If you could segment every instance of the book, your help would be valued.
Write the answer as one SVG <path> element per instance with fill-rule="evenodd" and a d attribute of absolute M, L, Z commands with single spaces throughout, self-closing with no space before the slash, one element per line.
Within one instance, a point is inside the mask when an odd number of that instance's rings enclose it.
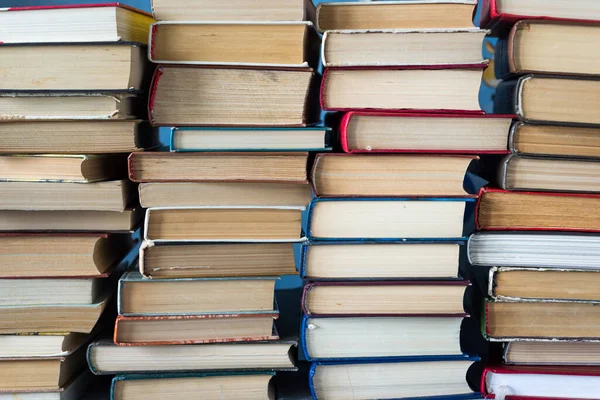
<path fill-rule="evenodd" d="M 341 146 L 346 153 L 419 153 L 423 152 L 432 153 L 449 153 L 500 154 L 507 153 L 507 139 L 512 120 L 514 116 L 489 114 L 479 115 L 464 114 L 400 113 L 380 113 L 350 112 L 345 114 L 340 125 L 340 134 Z"/>
<path fill-rule="evenodd" d="M 157 68 L 154 75 L 149 104 L 150 122 L 155 126 L 257 126 L 301 127 L 318 121 L 318 107 L 314 107 L 313 100 L 318 90 L 316 86 L 318 80 L 314 71 L 310 68 L 266 69 L 258 69 L 245 67 L 171 66 L 162 65 Z"/>
<path fill-rule="evenodd" d="M 115 325 L 114 341 L 116 345 L 133 346 L 189 344 L 201 344 L 260 341 L 280 339 L 274 328 L 274 320 L 279 314 L 267 313 L 241 313 L 237 314 L 194 315 L 188 314 L 177 316 L 161 316 L 129 317 L 121 315 L 117 318 Z"/>
<path fill-rule="evenodd" d="M 82 333 L 90 333 L 93 329 L 107 305 L 108 297 L 98 297 L 95 303 L 89 304 L 61 305 L 32 305 L 4 306 L 0 307 L 0 334 L 36 332 L 55 332 L 64 331 Z"/>
<path fill-rule="evenodd" d="M 10 279 L 0 279 L 0 290 L 7 296 L 0 299 L 0 307 L 19 306 L 50 305 L 67 305 L 92 304 L 99 296 L 103 295 L 107 288 L 105 280 L 98 278 L 57 279 L 43 278 L 31 279 L 33 278 L 12 278 Z"/>
<path fill-rule="evenodd" d="M 194 22 L 162 21 L 152 25 L 149 43 L 149 60 L 156 63 L 167 64 L 177 64 L 251 66 L 294 67 L 308 67 L 317 68 L 319 63 L 318 57 L 321 40 L 311 22 L 219 22 Z"/>
<path fill-rule="evenodd" d="M 397 360 L 401 358 L 405 360 L 422 359 L 457 359 L 466 358 L 461 347 L 461 326 L 464 318 L 448 316 L 442 317 L 426 316 L 428 317 L 351 317 L 317 318 L 304 317 L 301 329 L 301 342 L 305 357 L 309 360 L 360 360 L 384 359 Z M 398 340 L 398 332 L 402 332 L 402 340 Z"/>
<path fill-rule="evenodd" d="M 352 30 L 326 31 L 323 35 L 322 54 L 324 67 L 364 67 L 397 66 L 446 65 L 465 64 L 481 64 L 487 62 L 481 55 L 481 46 L 488 31 L 472 28 L 461 29 L 430 29 Z"/>
<path fill-rule="evenodd" d="M 586 21 L 591 22 L 600 20 L 600 13 L 596 7 L 596 3 L 592 0 L 577 0 L 566 3 L 562 2 L 549 2 L 541 0 L 485 0 L 482 4 L 480 26 L 485 27 L 493 27 L 499 30 L 511 26 L 516 22 L 523 19 L 558 20 L 566 20 L 583 22 Z"/>
<path fill-rule="evenodd" d="M 600 187 L 597 182 L 600 175 L 600 165 L 592 160 L 586 159 L 579 160 L 575 159 L 517 155 L 512 154 L 506 157 L 501 164 L 499 171 L 499 186 L 505 190 L 538 191 L 565 192 L 584 192 L 591 193 L 600 192 Z"/>
<path fill-rule="evenodd" d="M 558 366 L 538 367 L 522 367 L 501 366 L 484 368 L 481 389 L 486 398 L 499 398 L 500 391 L 508 392 L 512 396 L 525 399 L 532 398 L 549 400 L 592 399 L 600 386 L 600 379 L 597 368 L 575 366 L 567 368 Z"/>
<path fill-rule="evenodd" d="M 464 254 L 462 254 L 466 243 L 462 241 L 412 241 L 389 243 L 357 241 L 352 242 L 344 241 L 328 243 L 316 242 L 303 243 L 300 265 L 300 276 L 311 281 L 332 280 L 386 280 L 409 279 L 457 279 Z"/>
<path fill-rule="evenodd" d="M 0 335 L 0 359 L 5 358 L 10 358 L 49 357 L 59 357 L 68 355 L 85 343 L 88 339 L 88 335 L 80 333 L 21 333 L 19 334 L 10 334 Z"/>
<path fill-rule="evenodd" d="M 590 270 L 597 269 L 600 265 L 600 254 L 597 250 L 600 243 L 600 236 L 589 234 L 585 234 L 518 232 L 479 232 L 470 236 L 467 250 L 469 261 L 472 265 L 483 266 L 512 267 L 540 267 L 556 269 L 579 269 Z M 501 252 L 496 251 L 500 248 Z"/>
<path fill-rule="evenodd" d="M 209 0 L 152 0 L 152 8 L 154 16 L 157 20 L 193 21 L 301 21 L 314 19 L 314 6 L 311 0 L 264 0 L 260 5 L 251 0 L 236 0 L 230 1 L 226 4 L 216 4 Z"/>
<path fill-rule="evenodd" d="M 154 21 L 150 15 L 144 12 L 119 3 L 105 3 L 89 5 L 78 4 L 74 5 L 9 7 L 0 9 L 0 43 L 8 44 L 55 43 L 76 42 L 130 42 L 147 43 L 150 24 Z"/>
<path fill-rule="evenodd" d="M 371 398 L 375 395 L 380 398 L 409 399 L 430 397 L 438 399 L 471 399 L 480 398 L 479 393 L 473 393 L 468 377 L 475 374 L 473 366 L 475 359 L 445 360 L 400 362 L 382 361 L 330 363 L 312 363 L 309 375 L 310 385 L 313 398 L 318 399 L 325 398 L 329 399 L 358 398 Z"/>
<path fill-rule="evenodd" d="M 128 252 L 130 245 L 128 235 L 118 234 L 76 233 L 55 233 L 51 234 L 41 233 L 0 233 L 0 278 L 73 278 L 78 277 L 83 278 L 98 277 L 108 273 Z M 57 332 L 65 331 L 59 329 Z"/>
<path fill-rule="evenodd" d="M 465 223 L 471 213 L 471 209 L 474 199 L 468 198 L 447 198 L 443 199 L 427 198 L 387 198 L 372 198 L 340 199 L 333 198 L 329 199 L 314 199 L 309 207 L 308 216 L 308 235 L 311 240 L 368 239 L 389 240 L 414 239 L 461 239 L 470 228 Z"/>
<path fill-rule="evenodd" d="M 197 182 L 235 182 L 240 181 L 257 182 L 307 183 L 307 171 L 308 153 L 222 153 L 208 152 L 199 154 L 185 153 L 145 152 L 139 152 L 129 155 L 129 178 L 135 182 L 184 182 L 188 181 Z"/>
<path fill-rule="evenodd" d="M 156 242 L 177 240 L 191 242 L 297 242 L 305 241 L 302 226 L 302 217 L 304 208 L 292 207 L 217 207 L 175 208 L 153 208 L 147 209 L 143 235 L 145 240 Z"/>
<path fill-rule="evenodd" d="M 600 196 L 581 193 L 524 192 L 508 191 L 485 187 L 481 189 L 477 204 L 475 218 L 478 230 L 542 230 L 595 232 L 600 226 L 600 220 L 596 220 L 596 216 L 600 209 Z"/>
<path fill-rule="evenodd" d="M 511 129 L 509 137 L 509 148 L 512 153 L 528 155 L 553 156 L 561 156 L 583 158 L 591 157 L 596 158 L 600 158 L 600 129 L 593 127 L 567 126 L 531 124 L 516 122 Z"/>
<path fill-rule="evenodd" d="M 600 59 L 594 60 L 594 54 L 585 51 L 585 43 L 590 40 L 600 39 L 600 27 L 593 24 L 581 24 L 550 21 L 523 20 L 517 22 L 512 28 L 507 38 L 502 40 L 497 46 L 497 61 L 494 65 L 496 77 L 506 77 L 512 74 L 541 73 L 563 75 L 571 75 L 592 76 L 600 74 Z"/>
<path fill-rule="evenodd" d="M 487 301 L 485 305 L 485 320 L 482 329 L 486 338 L 491 341 L 540 340 L 552 341 L 557 340 L 572 340 L 576 341 L 595 340 L 600 336 L 600 325 L 598 321 L 600 310 L 594 302 L 525 302 L 503 301 Z"/>
<path fill-rule="evenodd" d="M 130 91 L 118 92 L 100 92 L 96 91 L 82 92 L 68 92 L 46 91 L 41 92 L 2 91 L 0 95 L 0 120 L 70 120 L 91 120 L 134 119 L 138 116 L 143 115 L 140 105 L 142 98 L 136 93 Z"/>
<path fill-rule="evenodd" d="M 30 181 L 88 183 L 109 180 L 123 179 L 127 177 L 125 171 L 127 164 L 126 158 L 122 155 L 54 155 L 44 154 L 40 155 L 12 154 L 2 154 L 0 158 L 0 181 Z"/>
<path fill-rule="evenodd" d="M 498 86 L 494 102 L 494 113 L 514 113 L 525 122 L 540 123 L 565 124 L 596 125 L 600 124 L 600 119 L 594 112 L 600 104 L 597 95 L 600 90 L 600 80 L 577 77 L 559 77 L 536 75 L 526 75 L 516 79 L 504 81 Z"/>
<path fill-rule="evenodd" d="M 68 382 L 62 387 L 54 389 L 40 389 L 38 388 L 0 391 L 0 400 L 12 400 L 16 398 L 20 400 L 77 400 L 81 399 L 91 381 L 93 375 L 87 371 L 83 371 Z"/>
<path fill-rule="evenodd" d="M 323 76 L 321 92 L 321 107 L 327 111 L 364 111 L 368 110 L 395 111 L 411 110 L 445 112 L 459 112 L 482 113 L 478 98 L 484 65 L 421 66 L 401 69 L 393 67 L 365 68 L 326 68 Z M 509 114 L 512 112 L 498 112 L 504 114 Z"/>
<path fill-rule="evenodd" d="M 600 283 L 600 274 L 595 270 L 578 270 L 574 269 L 568 270 L 540 268 L 505 268 L 492 267 L 489 272 L 488 295 L 495 300 L 536 301 L 552 302 L 565 301 L 590 302 L 600 302 L 600 296 L 597 292 L 597 288 Z"/>
<path fill-rule="evenodd" d="M 138 271 L 129 271 L 119 280 L 118 295 L 118 313 L 123 316 L 182 316 L 214 314 L 274 313 L 274 290 L 277 277 L 214 278 L 202 278 L 192 279 L 188 278 L 162 279 L 157 280 L 144 278 Z M 184 298 L 177 295 L 185 292 Z"/>
<path fill-rule="evenodd" d="M 135 200 L 135 193 L 130 182 L 125 180 L 108 181 L 85 184 L 66 182 L 0 182 L 0 209 L 4 210 L 37 211 L 103 211 L 122 212 Z"/>
<path fill-rule="evenodd" d="M 24 121 L 0 122 L 0 146 L 4 151 L 12 153 L 51 154 L 91 154 L 126 153 L 156 146 L 155 135 L 151 132 L 143 132 L 143 127 L 138 120 L 82 121 L 60 121 L 46 120 L 44 121 Z"/>
<path fill-rule="evenodd" d="M 366 30 L 379 29 L 402 29 L 473 28 L 473 15 L 477 2 L 473 0 L 436 0 L 432 1 L 422 0 L 408 3 L 400 1 L 379 1 L 371 3 L 349 2 L 351 1 L 320 3 L 317 7 L 317 26 L 320 31 L 362 29 Z"/>
<path fill-rule="evenodd" d="M 457 280 L 444 282 L 409 281 L 401 282 L 330 282 L 310 283 L 304 286 L 302 305 L 303 311 L 308 317 L 369 316 L 467 316 L 464 299 L 471 282 Z"/>
<path fill-rule="evenodd" d="M 241 392 L 246 400 L 259 400 L 275 398 L 275 388 L 273 384 L 273 373 L 259 372 L 256 373 L 243 373 L 229 374 L 225 373 L 191 374 L 145 375 L 117 375 L 112 381 L 111 400 L 126 400 L 135 396 L 149 400 L 174 400 L 179 399 L 182 393 L 192 393 L 203 398 L 208 398 L 220 395 L 222 400 L 237 400 Z"/>
<path fill-rule="evenodd" d="M 162 183 L 140 183 L 139 188 L 139 198 L 141 206 L 145 208 L 166 207 L 223 206 L 282 206 L 305 207 L 309 204 L 312 198 L 312 190 L 308 182 L 304 184 L 276 183 L 230 182 L 174 182 Z"/>
<path fill-rule="evenodd" d="M 294 242 L 284 243 L 205 243 L 163 242 L 156 244 L 150 241 L 143 241 L 140 249 L 139 264 L 140 272 L 143 276 L 154 279 L 227 277 L 295 275 L 297 272 L 295 267 Z"/>
<path fill-rule="evenodd" d="M 461 197 L 468 196 L 469 192 L 464 187 L 467 174 L 476 157 L 461 156 L 395 155 L 365 155 L 325 154 L 316 154 L 311 174 L 311 181 L 316 196 L 323 197 L 364 197 L 425 196 Z"/>
<path fill-rule="evenodd" d="M 50 44 L 34 44 L 23 46 L 0 45 L 0 68 L 7 71 L 0 85 L 0 89 L 5 91 L 26 90 L 36 91 L 43 90 L 79 90 L 88 91 L 92 90 L 103 91 L 139 90 L 144 86 L 145 48 L 138 45 L 125 42 L 121 43 Z M 22 61 L 27 58 L 27 68 L 22 68 Z"/>
<path fill-rule="evenodd" d="M 24 232 L 27 231 L 48 231 L 59 232 L 57 231 L 94 232 L 98 231 L 107 232 L 133 232 L 140 226 L 143 219 L 143 213 L 141 208 L 135 209 L 128 209 L 122 212 L 106 211 L 30 211 L 11 210 L 0 211 L 0 231 Z"/>
<path fill-rule="evenodd" d="M 326 151 L 331 149 L 330 145 L 333 141 L 330 128 L 324 127 L 289 128 L 209 128 L 186 127 L 182 128 L 172 128 L 169 147 L 172 152 L 237 151 L 249 152 L 256 151 L 269 151 L 273 152 L 294 151 Z"/>
<path fill-rule="evenodd" d="M 600 359 L 598 356 L 600 348 L 600 342 L 575 342 L 555 341 L 551 342 L 529 341 L 516 341 L 507 343 L 504 348 L 504 363 L 512 365 L 600 365 Z"/>
<path fill-rule="evenodd" d="M 89 367 L 93 373 L 100 375 L 127 373 L 218 371 L 243 371 L 256 370 L 263 371 L 296 370 L 293 358 L 293 352 L 297 344 L 295 340 L 276 341 L 247 343 L 243 342 L 195 345 L 125 346 L 117 346 L 109 341 L 93 342 L 88 348 L 87 358 Z"/>

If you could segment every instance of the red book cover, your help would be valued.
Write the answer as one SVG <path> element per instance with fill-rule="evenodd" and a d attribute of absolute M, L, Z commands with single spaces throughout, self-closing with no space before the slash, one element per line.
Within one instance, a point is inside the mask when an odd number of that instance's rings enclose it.
<path fill-rule="evenodd" d="M 504 366 L 488 367 L 484 369 L 481 379 L 481 391 L 484 397 L 488 399 L 496 399 L 495 395 L 488 392 L 487 378 L 489 373 L 502 374 L 530 375 L 531 374 L 557 376 L 600 376 L 600 367 L 578 366 L 529 366 L 525 367 L 519 366 Z M 507 400 L 576 400 L 578 398 L 552 397 L 520 396 L 508 394 L 505 398 Z M 594 399 L 600 399 L 599 396 Z"/>
<path fill-rule="evenodd" d="M 425 314 L 403 313 L 399 310 L 399 312 L 391 314 L 351 314 L 347 315 L 331 314 L 333 315 L 315 313 L 311 312 L 307 304 L 307 297 L 309 292 L 316 287 L 364 287 L 375 286 L 380 287 L 389 286 L 429 286 L 433 287 L 440 286 L 460 286 L 465 287 L 465 292 L 470 285 L 471 287 L 471 282 L 462 280 L 454 280 L 450 281 L 400 281 L 396 282 L 384 281 L 343 282 L 313 282 L 304 286 L 301 303 L 304 314 L 309 317 L 468 317 L 469 313 L 465 312 L 454 314 L 445 314 L 441 313 L 433 314 Z"/>
<path fill-rule="evenodd" d="M 549 228 L 543 227 L 487 227 L 483 227 L 480 222 L 480 212 L 481 202 L 484 201 L 486 194 L 493 193 L 502 193 L 532 196 L 560 197 L 573 198 L 579 198 L 600 199 L 600 194 L 577 193 L 555 192 L 541 192 L 521 191 L 517 192 L 513 191 L 487 187 L 482 187 L 479 192 L 475 208 L 475 222 L 477 230 L 488 231 L 543 231 L 580 232 L 595 233 L 600 232 L 600 227 L 593 229 L 564 228 L 554 227 Z"/>
<path fill-rule="evenodd" d="M 509 154 L 508 145 L 506 150 L 499 151 L 471 150 L 455 150 L 407 149 L 394 149 L 390 148 L 366 150 L 367 149 L 350 149 L 348 143 L 348 134 L 347 129 L 353 117 L 361 115 L 366 116 L 372 116 L 406 118 L 414 117 L 423 118 L 503 118 L 517 119 L 517 115 L 493 114 L 453 113 L 446 113 L 408 112 L 400 113 L 378 112 L 361 112 L 354 111 L 345 113 L 340 122 L 340 140 L 343 151 L 350 154 L 359 153 L 417 153 L 460 154 Z"/>
<path fill-rule="evenodd" d="M 174 321 L 205 320 L 214 319 L 236 319 L 258 317 L 265 317 L 277 319 L 279 315 L 274 313 L 264 314 L 249 313 L 245 314 L 212 314 L 192 316 L 147 316 L 131 317 L 119 315 L 115 321 L 114 340 L 114 344 L 122 346 L 138 346 L 161 345 L 204 344 L 262 341 L 279 340 L 279 335 L 274 327 L 272 334 L 267 336 L 219 338 L 202 340 L 159 341 L 135 342 L 127 342 L 119 340 L 119 331 L 121 324 L 133 321 L 147 321 L 145 322 L 170 320 Z"/>
<path fill-rule="evenodd" d="M 340 111 L 344 112 L 361 111 L 366 111 L 394 113 L 413 113 L 417 111 L 413 109 L 373 109 L 333 108 L 328 106 L 325 96 L 325 93 L 329 71 L 336 70 L 437 70 L 460 69 L 472 69 L 483 70 L 488 66 L 487 62 L 478 64 L 467 64 L 445 65 L 421 65 L 397 67 L 345 67 L 325 68 L 322 77 L 320 91 L 320 102 L 321 108 L 325 111 Z M 484 114 L 483 110 L 458 110 L 438 109 L 420 110 L 419 108 L 418 113 L 438 113 L 477 114 Z"/>

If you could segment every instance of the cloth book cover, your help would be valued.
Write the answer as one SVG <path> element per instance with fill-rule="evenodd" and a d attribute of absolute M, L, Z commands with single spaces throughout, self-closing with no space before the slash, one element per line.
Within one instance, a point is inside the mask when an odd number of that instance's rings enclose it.
<path fill-rule="evenodd" d="M 439 281 L 435 282 L 427 281 L 414 281 L 391 282 L 376 281 L 364 282 L 313 282 L 304 286 L 302 301 L 302 310 L 307 317 L 316 318 L 320 318 L 333 317 L 337 318 L 348 317 L 368 317 L 372 316 L 377 317 L 469 317 L 469 312 L 465 311 L 469 308 L 467 299 L 468 297 L 466 292 L 471 285 L 470 281 L 459 280 L 449 281 Z M 390 314 L 360 314 L 332 315 L 315 313 L 311 312 L 307 302 L 308 293 L 315 287 L 336 287 L 343 286 L 350 287 L 373 286 L 383 287 L 384 286 L 418 286 L 425 285 L 433 287 L 438 286 L 465 286 L 465 304 L 463 305 L 465 312 L 457 314 L 416 314 L 399 312 Z"/>
<path fill-rule="evenodd" d="M 481 114 L 459 113 L 441 113 L 413 112 L 397 113 L 375 112 L 354 112 L 345 113 L 340 124 L 340 140 L 343 151 L 350 154 L 357 153 L 435 153 L 462 154 L 508 154 L 509 150 L 496 151 L 466 150 L 442 150 L 420 149 L 385 148 L 381 149 L 366 150 L 350 149 L 348 143 L 348 127 L 353 117 L 360 115 L 369 116 L 394 117 L 401 118 L 499 118 L 517 118 L 512 114 Z"/>
<path fill-rule="evenodd" d="M 388 110 L 361 108 L 332 108 L 328 106 L 324 95 L 329 71 L 334 70 L 429 70 L 452 69 L 466 69 L 483 70 L 488 66 L 488 62 L 477 64 L 457 64 L 441 66 L 437 65 L 420 65 L 400 67 L 347 67 L 325 68 L 321 81 L 320 98 L 320 102 L 321 108 L 325 111 L 333 111 L 354 112 L 366 111 L 379 112 L 384 111 L 388 113 L 415 113 L 416 111 L 412 109 L 398 109 Z M 432 109 L 428 110 L 418 110 L 418 113 L 441 113 L 446 114 L 450 113 L 467 114 L 484 114 L 483 110 L 475 111 L 471 110 L 449 109 Z"/>
<path fill-rule="evenodd" d="M 354 241 L 363 243 L 368 242 L 375 242 L 386 243 L 409 240 L 417 241 L 422 240 L 426 242 L 436 241 L 453 242 L 467 240 L 468 235 L 474 230 L 474 216 L 475 198 L 383 198 L 372 198 L 358 197 L 356 198 L 314 198 L 308 207 L 305 232 L 307 233 L 308 240 L 332 242 L 345 242 L 344 238 L 316 238 L 312 237 L 311 226 L 311 221 L 313 217 L 313 212 L 316 205 L 320 202 L 334 201 L 338 202 L 343 201 L 370 201 L 374 202 L 381 201 L 444 201 L 449 202 L 454 201 L 465 202 L 466 206 L 464 219 L 463 236 L 451 238 L 446 237 L 425 239 L 419 238 L 404 237 L 396 238 L 360 239 Z M 352 219 L 352 216 L 347 217 Z"/>

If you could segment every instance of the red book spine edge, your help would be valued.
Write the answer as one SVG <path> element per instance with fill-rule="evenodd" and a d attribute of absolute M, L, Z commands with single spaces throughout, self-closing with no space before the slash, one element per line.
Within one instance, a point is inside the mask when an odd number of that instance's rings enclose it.
<path fill-rule="evenodd" d="M 150 61 L 153 61 L 155 57 L 155 45 L 155 38 L 157 26 L 158 25 L 152 24 L 150 29 L 149 44 L 148 42 L 149 49 Z"/>
<path fill-rule="evenodd" d="M 347 130 L 350 122 L 352 118 L 355 113 L 353 112 L 345 113 L 340 122 L 340 140 L 342 149 L 345 153 L 352 154 L 357 151 L 349 149 L 347 135 Z"/>
<path fill-rule="evenodd" d="M 150 90 L 150 94 L 148 102 L 148 114 L 149 120 L 152 126 L 156 126 L 155 123 L 154 114 L 153 116 L 155 98 L 156 98 L 158 84 L 161 77 L 163 73 L 163 67 L 159 66 L 155 71 L 151 81 Z"/>
<path fill-rule="evenodd" d="M 132 182 L 139 183 L 140 183 L 135 176 L 133 165 L 135 153 L 135 151 L 128 156 L 127 161 L 128 172 L 129 178 Z"/>

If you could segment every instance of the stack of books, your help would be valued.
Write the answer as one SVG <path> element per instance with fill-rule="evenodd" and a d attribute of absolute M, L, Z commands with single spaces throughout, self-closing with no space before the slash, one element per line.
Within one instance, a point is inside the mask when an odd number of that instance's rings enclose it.
<path fill-rule="evenodd" d="M 89 364 L 97 374 L 120 374 L 113 381 L 113 399 L 182 399 L 182 393 L 194 393 L 196 398 L 270 399 L 275 390 L 272 378 L 275 371 L 295 370 L 299 310 L 287 316 L 279 308 L 291 309 L 274 289 L 281 275 L 296 275 L 295 250 L 305 239 L 302 223 L 304 212 L 313 195 L 306 176 L 310 150 L 328 150 L 328 128 L 307 126 L 319 120 L 317 67 L 320 39 L 309 17 L 315 10 L 303 1 L 235 1 L 235 6 L 205 1 L 155 0 L 152 5 L 157 22 L 151 26 L 148 58 L 158 65 L 154 76 L 149 101 L 150 122 L 157 127 L 169 127 L 170 151 L 134 152 L 129 156 L 129 178 L 139 184 L 140 203 L 146 210 L 138 268 L 120 279 L 118 313 L 113 342 L 94 343 L 89 350 Z M 293 327 L 278 321 L 291 318 Z M 131 373 L 155 373 L 142 378 Z"/>
<path fill-rule="evenodd" d="M 132 248 L 131 233 L 141 222 L 140 213 L 135 210 L 136 196 L 127 179 L 126 153 L 144 147 L 138 133 L 141 122 L 137 118 L 138 91 L 143 88 L 144 68 L 143 51 L 152 17 L 117 4 L 79 7 L 27 7 L 0 10 L 0 140 L 0 327 L 0 397 L 31 399 L 77 399 L 87 390 L 91 377 L 85 363 L 86 344 L 105 326 L 100 316 L 107 313 L 116 282 L 117 266 Z"/>
<path fill-rule="evenodd" d="M 519 118 L 510 131 L 510 154 L 498 170 L 499 177 L 498 188 L 484 189 L 479 200 L 478 221 L 480 232 L 470 238 L 469 256 L 473 265 L 492 266 L 489 272 L 489 300 L 486 304 L 484 331 L 490 341 L 504 342 L 504 365 L 489 366 L 482 381 L 482 390 L 487 397 L 552 398 L 570 399 L 597 398 L 600 391 L 599 365 L 600 329 L 598 309 L 600 273 L 600 221 L 598 217 L 600 184 L 598 95 L 600 88 L 600 60 L 596 53 L 588 50 L 587 43 L 600 36 L 600 8 L 596 2 L 577 1 L 568 4 L 556 1 L 543 2 L 524 0 L 517 2 L 496 0 L 485 3 L 484 23 L 500 36 L 497 53 L 497 76 L 504 78 L 498 90 L 496 109 L 500 112 L 514 112 Z"/>
<path fill-rule="evenodd" d="M 479 398 L 479 375 L 473 343 L 477 342 L 478 324 L 470 316 L 473 293 L 465 263 L 466 237 L 473 229 L 474 202 L 479 185 L 477 153 L 505 154 L 512 116 L 484 115 L 477 100 L 482 74 L 488 62 L 480 55 L 485 32 L 474 27 L 472 17 L 476 1 L 439 1 L 405 2 L 381 1 L 322 3 L 317 8 L 317 28 L 323 32 L 322 55 L 325 68 L 321 96 L 322 108 L 332 111 L 345 111 L 340 128 L 341 146 L 346 154 L 317 154 L 311 176 L 316 197 L 309 208 L 307 233 L 310 241 L 303 246 L 301 275 L 306 281 L 303 302 L 304 317 L 301 329 L 301 345 L 307 359 L 313 361 L 309 380 L 314 399 L 444 398 Z"/>

